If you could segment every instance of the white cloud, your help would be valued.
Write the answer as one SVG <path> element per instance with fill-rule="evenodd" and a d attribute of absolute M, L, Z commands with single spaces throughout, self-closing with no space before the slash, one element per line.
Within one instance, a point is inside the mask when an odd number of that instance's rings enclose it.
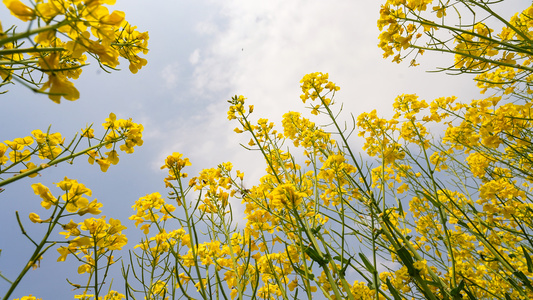
<path fill-rule="evenodd" d="M 189 62 L 193 65 L 197 64 L 199 62 L 200 58 L 200 51 L 199 49 L 195 49 L 191 55 L 189 57 Z"/>
<path fill-rule="evenodd" d="M 214 35 L 218 33 L 218 29 L 216 24 L 214 22 L 210 21 L 201 21 L 203 22 L 198 22 L 195 27 L 195 31 L 200 34 L 203 35 Z"/>
<path fill-rule="evenodd" d="M 380 3 L 370 1 L 363 6 L 357 2 L 346 0 L 337 0 L 326 3 L 322 1 L 292 1 L 274 0 L 261 2 L 237 0 L 230 0 L 222 2 L 213 1 L 212 5 L 219 6 L 226 22 L 209 28 L 218 33 L 206 47 L 201 49 L 202 55 L 195 65 L 194 78 L 192 89 L 207 99 L 217 99 L 211 106 L 216 108 L 203 111 L 205 125 L 214 131 L 202 129 L 202 139 L 206 138 L 210 141 L 217 141 L 217 155 L 233 155 L 223 151 L 236 148 L 223 144 L 233 142 L 233 137 L 228 138 L 221 130 L 225 125 L 226 100 L 232 95 L 241 94 L 248 98 L 248 102 L 256 106 L 254 118 L 264 117 L 279 123 L 283 114 L 289 110 L 306 111 L 299 97 L 300 93 L 299 82 L 304 74 L 317 71 L 328 72 L 331 80 L 341 86 L 341 90 L 337 95 L 337 102 L 344 105 L 342 119 L 351 122 L 349 113 L 356 115 L 376 109 L 382 114 L 390 115 L 394 98 L 402 93 L 415 93 L 428 100 L 442 96 L 449 96 L 453 94 L 477 94 L 476 87 L 467 77 L 425 73 L 425 70 L 448 63 L 454 58 L 427 54 L 419 60 L 424 64 L 417 68 L 409 68 L 406 63 L 398 65 L 382 58 L 382 52 L 377 46 L 379 33 L 376 24 L 379 15 Z M 265 170 L 252 160 L 246 163 L 249 172 L 256 173 Z M 242 161 L 243 157 L 235 155 L 235 161 Z"/>
<path fill-rule="evenodd" d="M 230 94 L 243 94 L 257 107 L 257 111 L 269 116 L 280 116 L 289 109 L 302 111 L 302 105 L 299 99 L 299 81 L 304 74 L 317 71 L 328 72 L 332 80 L 341 86 L 338 100 L 343 101 L 346 110 L 357 114 L 377 108 L 383 111 L 390 111 L 391 104 L 396 95 L 403 93 L 418 93 L 425 97 L 450 96 L 450 84 L 458 90 L 466 89 L 475 86 L 464 78 L 450 77 L 443 74 L 432 75 L 423 71 L 444 64 L 432 61 L 418 68 L 408 68 L 407 64 L 398 65 L 382 59 L 382 52 L 377 46 L 378 29 L 375 22 L 379 16 L 379 2 L 369 2 L 364 6 L 354 1 L 340 0 L 325 3 L 321 1 L 290 1 L 274 0 L 266 2 L 256 2 L 233 0 L 218 4 L 228 23 L 219 26 L 220 32 L 202 53 L 202 57 L 196 66 L 194 88 L 212 94 L 226 93 L 230 88 Z M 427 57 L 435 57 L 430 54 L 420 60 L 428 62 Z"/>
<path fill-rule="evenodd" d="M 179 75 L 178 75 L 180 70 L 179 68 L 179 64 L 176 62 L 166 66 L 161 72 L 161 77 L 164 83 L 164 84 L 167 89 L 172 89 L 174 88 L 178 85 Z"/>

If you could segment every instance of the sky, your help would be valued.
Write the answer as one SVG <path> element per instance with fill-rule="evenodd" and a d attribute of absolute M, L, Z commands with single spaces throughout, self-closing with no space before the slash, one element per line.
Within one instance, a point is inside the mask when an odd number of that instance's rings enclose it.
<path fill-rule="evenodd" d="M 450 65 L 452 57 L 435 53 L 427 53 L 418 60 L 420 67 L 409 67 L 407 63 L 397 64 L 382 58 L 382 52 L 377 46 L 379 33 L 376 23 L 382 1 L 321 0 L 263 1 L 228 0 L 222 1 L 197 0 L 193 1 L 175 0 L 146 1 L 136 0 L 118 0 L 113 9 L 125 11 L 127 21 L 150 34 L 148 64 L 136 74 L 131 74 L 123 60 L 121 71 L 108 74 L 99 69 L 96 61 L 84 69 L 80 79 L 74 82 L 81 94 L 80 100 L 72 102 L 64 100 L 59 106 L 43 95 L 35 94 L 21 86 L 11 86 L 8 93 L 1 95 L 0 137 L 2 141 L 25 136 L 35 129 L 46 130 L 51 123 L 53 132 L 61 132 L 67 140 L 88 124 L 94 123 L 97 129 L 111 111 L 119 118 L 129 118 L 144 125 L 144 145 L 136 149 L 133 155 L 120 154 L 120 163 L 104 173 L 81 158 L 72 165 L 63 165 L 45 170 L 40 176 L 8 185 L 0 196 L 2 207 L 0 211 L 0 273 L 11 278 L 15 277 L 33 250 L 16 225 L 15 211 L 19 211 L 27 230 L 38 235 L 42 230 L 26 218 L 30 212 L 45 214 L 31 188 L 32 183 L 40 182 L 49 186 L 66 176 L 77 180 L 92 189 L 94 197 L 103 203 L 103 215 L 121 219 L 129 229 L 125 231 L 132 247 L 139 239 L 132 223 L 126 220 L 133 212 L 131 207 L 136 199 L 152 192 L 166 193 L 162 179 L 167 175 L 160 169 L 166 156 L 178 151 L 190 159 L 189 176 L 195 176 L 202 168 L 212 168 L 223 162 L 231 161 L 235 168 L 245 172 L 245 185 L 253 186 L 264 172 L 265 166 L 259 153 L 245 150 L 239 143 L 247 143 L 249 137 L 232 132 L 238 124 L 227 120 L 228 100 L 234 95 L 244 95 L 249 103 L 255 106 L 254 118 L 266 118 L 279 124 L 283 114 L 289 111 L 307 111 L 300 99 L 300 80 L 306 73 L 325 72 L 341 89 L 336 95 L 337 102 L 345 105 L 340 120 L 350 121 L 350 113 L 355 116 L 376 109 L 382 116 L 391 116 L 393 98 L 404 93 L 415 93 L 428 102 L 435 98 L 456 95 L 462 102 L 481 97 L 471 76 L 452 76 L 426 72 Z M 31 293 L 44 299 L 69 299 L 75 293 L 64 279 L 83 281 L 72 264 L 55 262 L 58 255 L 55 250 L 48 252 L 39 269 L 29 273 L 12 297 L 17 298 Z M 507 16 L 526 6 L 529 1 L 507 0 L 503 12 Z M 4 28 L 15 21 L 4 8 L 0 7 L 0 19 Z M 356 150 L 361 150 L 361 141 L 354 138 L 351 142 Z M 7 286 L 0 282 L 0 296 Z M 235 203 L 237 215 L 243 217 Z"/>

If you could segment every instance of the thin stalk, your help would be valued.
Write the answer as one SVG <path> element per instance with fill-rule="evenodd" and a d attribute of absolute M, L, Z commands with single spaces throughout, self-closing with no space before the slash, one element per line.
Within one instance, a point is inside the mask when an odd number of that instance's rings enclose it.
<path fill-rule="evenodd" d="M 35 174 L 44 169 L 49 167 L 79 156 L 85 154 L 90 151 L 94 149 L 100 148 L 108 144 L 115 142 L 116 141 L 108 141 L 99 144 L 95 146 L 85 149 L 79 152 L 75 153 L 63 158 L 57 158 L 52 160 L 45 164 L 41 164 L 41 165 L 35 168 L 9 178 L 2 181 L 0 181 L 0 187 L 16 181 L 28 176 Z"/>
<path fill-rule="evenodd" d="M 37 28 L 38 29 L 29 30 L 22 33 L 12 35 L 11 37 L 3 38 L 5 39 L 0 39 L 0 46 L 4 45 L 4 44 L 23 39 L 31 36 L 32 35 L 42 33 L 40 32 L 52 31 L 57 29 L 72 22 L 72 21 L 68 20 L 64 20 L 60 22 L 53 25 L 46 26 Z"/>
<path fill-rule="evenodd" d="M 63 211 L 66 209 L 66 205 L 62 206 L 57 215 L 54 219 L 49 225 L 47 231 L 43 237 L 41 241 L 36 247 L 27 264 L 23 268 L 16 279 L 13 282 L 2 299 L 9 299 L 9 298 L 23 278 L 36 261 L 51 247 L 56 244 L 54 242 L 43 250 L 44 246 L 49 243 L 48 239 L 56 225 L 58 224 L 59 220 L 62 216 Z"/>

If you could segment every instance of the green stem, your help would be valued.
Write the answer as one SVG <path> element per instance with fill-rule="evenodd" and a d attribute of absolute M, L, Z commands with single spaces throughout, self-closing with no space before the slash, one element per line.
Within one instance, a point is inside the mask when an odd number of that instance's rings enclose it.
<path fill-rule="evenodd" d="M 28 176 L 35 174 L 44 169 L 49 167 L 79 156 L 85 154 L 90 151 L 94 149 L 100 148 L 108 144 L 115 142 L 116 141 L 108 141 L 99 144 L 95 146 L 85 149 L 79 152 L 75 153 L 63 158 L 57 158 L 50 161 L 46 164 L 42 164 L 36 168 L 27 171 L 4 180 L 0 182 L 0 187 L 16 181 Z"/>
<path fill-rule="evenodd" d="M 182 178 L 180 170 L 174 174 L 177 179 L 179 186 L 179 191 L 180 199 L 182 202 L 183 207 L 186 218 L 187 228 L 190 235 L 194 234 L 194 238 L 191 236 L 190 238 L 191 246 L 190 248 L 195 259 L 194 264 L 194 268 L 199 279 L 200 287 L 198 291 L 204 299 L 208 299 L 208 294 L 204 286 L 201 273 L 198 262 L 198 253 L 197 255 L 198 246 L 196 232 L 196 228 L 195 223 L 190 221 L 194 215 L 189 213 L 185 199 L 186 194 L 185 194 L 181 178 Z M 201 194 L 198 199 L 198 203 L 200 201 Z"/>
<path fill-rule="evenodd" d="M 423 25 L 428 25 L 437 27 L 449 30 L 455 33 L 466 34 L 474 36 L 482 40 L 486 40 L 486 41 L 501 45 L 505 47 L 508 47 L 510 51 L 515 51 L 519 53 L 524 53 L 529 55 L 533 55 L 533 52 L 527 50 L 523 48 L 518 47 L 515 45 L 507 43 L 501 40 L 496 40 L 484 35 L 479 34 L 473 31 L 466 30 L 455 27 L 448 26 L 441 24 L 437 25 L 436 23 L 423 19 L 422 20 L 416 19 L 405 18 L 401 18 L 401 19 L 415 23 L 419 23 Z M 516 30 L 515 31 L 518 35 L 520 31 Z M 456 37 L 458 36 L 453 36 Z"/>
<path fill-rule="evenodd" d="M 95 299 L 99 299 L 98 294 L 99 296 L 98 279 L 98 252 L 96 236 L 93 236 L 93 240 L 94 242 L 93 246 L 94 256 L 94 285 Z"/>
<path fill-rule="evenodd" d="M 0 56 L 20 53 L 37 52 L 43 52 L 62 51 L 66 51 L 66 49 L 64 48 L 59 47 L 55 47 L 39 48 L 33 47 L 31 48 L 26 48 L 8 49 L 0 50 Z M 18 63 L 18 61 L 11 61 L 11 63 Z"/>
<path fill-rule="evenodd" d="M 230 234 L 229 235 L 230 229 L 227 225 L 225 216 L 223 215 L 222 214 L 221 219 L 222 223 L 226 240 L 228 243 L 230 255 L 232 261 L 233 267 L 233 271 L 234 269 L 237 277 L 238 275 L 238 267 L 237 258 L 233 250 L 232 240 Z M 238 299 L 241 300 L 244 292 L 244 286 L 242 286 L 242 284 L 241 280 L 237 280 Z M 245 240 L 244 239 L 243 244 L 245 244 Z M 245 274 L 243 274 L 243 277 L 245 277 Z"/>
<path fill-rule="evenodd" d="M 11 281 L 0 272 L 0 278 L 4 279 L 6 281 L 10 284 L 13 284 L 13 282 Z"/>
<path fill-rule="evenodd" d="M 65 204 L 59 211 L 59 212 L 52 222 L 50 224 L 46 233 L 39 244 L 35 249 L 28 262 L 23 268 L 2 299 L 8 299 L 18 285 L 29 270 L 49 248 L 56 244 L 54 243 L 47 247 L 43 250 L 44 246 L 49 243 L 48 239 L 56 225 L 57 225 L 59 220 L 62 216 L 63 211 L 67 208 Z"/>
<path fill-rule="evenodd" d="M 1 46 L 8 43 L 26 38 L 32 35 L 37 34 L 48 31 L 52 31 L 58 29 L 58 28 L 68 24 L 72 22 L 69 20 L 64 20 L 60 22 L 53 25 L 46 26 L 31 30 L 21 33 L 12 35 L 11 37 L 3 38 L 5 39 L 0 39 L 0 46 Z"/>

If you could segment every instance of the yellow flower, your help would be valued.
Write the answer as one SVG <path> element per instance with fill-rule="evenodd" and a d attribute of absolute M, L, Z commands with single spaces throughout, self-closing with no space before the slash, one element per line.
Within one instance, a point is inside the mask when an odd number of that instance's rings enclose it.
<path fill-rule="evenodd" d="M 305 75 L 300 82 L 302 83 L 301 88 L 303 93 L 300 97 L 304 103 L 309 99 L 314 100 L 321 96 L 321 94 L 324 89 L 329 90 L 329 92 L 333 92 L 341 89 L 332 82 L 328 80 L 328 73 L 316 72 L 314 73 L 310 73 Z"/>
<path fill-rule="evenodd" d="M 100 19 L 100 23 L 108 25 L 118 26 L 123 22 L 125 17 L 125 13 L 121 11 L 113 11 L 112 13 Z"/>
<path fill-rule="evenodd" d="M 298 282 L 297 278 L 295 279 L 294 280 L 290 282 L 289 286 L 288 286 L 290 291 L 292 291 L 298 286 Z"/>
<path fill-rule="evenodd" d="M 167 292 L 167 284 L 164 282 L 159 280 L 153 284 L 151 288 L 151 294 L 154 295 L 164 296 Z"/>
<path fill-rule="evenodd" d="M 78 215 L 82 216 L 88 213 L 95 215 L 97 215 L 101 213 L 100 209 L 98 209 L 104 205 L 98 202 L 97 203 L 97 199 L 94 199 L 92 202 L 88 203 L 88 201 L 86 201 L 82 202 L 86 205 L 81 206 L 80 204 L 79 209 L 77 212 Z M 85 200 L 87 199 L 84 198 L 80 198 Z"/>
<path fill-rule="evenodd" d="M 57 261 L 59 262 L 64 261 L 65 261 L 68 254 L 72 254 L 76 251 L 76 247 L 68 245 L 70 246 L 68 247 L 64 247 L 62 246 L 57 249 L 57 250 L 60 254 L 60 256 Z"/>
<path fill-rule="evenodd" d="M 118 233 L 119 233 L 123 230 L 127 229 L 126 227 L 122 225 L 120 220 L 116 219 L 110 218 L 109 223 L 111 226 L 108 231 L 108 234 L 112 235 Z"/>
<path fill-rule="evenodd" d="M 35 163 L 30 162 L 26 164 L 26 167 L 28 168 L 20 170 L 20 173 L 24 173 L 36 168 L 38 167 L 34 164 Z M 33 178 L 39 175 L 39 173 L 34 173 L 28 176 L 31 178 Z"/>
<path fill-rule="evenodd" d="M 90 246 L 92 243 L 92 239 L 88 237 L 78 237 L 73 240 L 69 241 L 69 247 L 77 247 Z"/>
<path fill-rule="evenodd" d="M 118 164 L 119 160 L 118 155 L 116 151 L 117 150 L 113 150 L 104 154 L 108 155 L 107 159 L 110 163 L 114 165 Z"/>
<path fill-rule="evenodd" d="M 66 77 L 57 73 L 50 73 L 49 76 L 49 80 L 41 87 L 40 91 L 45 91 L 49 89 L 48 93 L 51 100 L 59 104 L 61 97 L 65 98 L 66 100 L 73 101 L 79 99 L 80 95 L 78 90 L 74 86 L 72 82 L 68 81 Z"/>
<path fill-rule="evenodd" d="M 37 298 L 34 296 L 31 295 L 31 294 L 28 296 L 24 296 L 21 298 L 17 298 L 13 300 L 42 300 L 42 298 Z"/>
<path fill-rule="evenodd" d="M 444 18 L 442 17 L 446 16 L 446 7 L 444 6 L 437 6 L 433 7 L 433 12 L 434 10 L 437 14 L 437 17 L 440 18 Z"/>
<path fill-rule="evenodd" d="M 77 180 L 67 178 L 66 176 L 63 180 L 59 182 L 55 185 L 64 191 L 69 191 L 74 194 L 72 195 L 68 195 L 72 198 L 74 196 L 78 196 L 84 194 L 88 196 L 92 196 L 92 191 L 89 189 L 83 184 L 82 183 L 78 183 Z"/>
<path fill-rule="evenodd" d="M 40 217 L 40 216 L 35 213 L 30 213 L 29 216 L 30 221 L 32 221 L 34 223 L 40 223 L 47 222 L 51 220 L 50 218 L 46 220 L 42 220 Z"/>
<path fill-rule="evenodd" d="M 35 194 L 40 196 L 42 199 L 41 205 L 46 209 L 49 209 L 52 205 L 53 203 L 54 205 L 57 203 L 57 199 L 53 196 L 48 188 L 40 183 L 36 183 L 31 185 L 32 189 L 33 189 Z"/>
<path fill-rule="evenodd" d="M 48 1 L 50 2 L 42 3 L 38 3 L 36 7 L 36 9 L 41 17 L 47 21 L 52 19 L 56 16 L 65 13 L 65 6 L 64 4 L 59 2 L 60 1 Z M 43 33 L 46 35 L 53 34 L 54 34 L 54 31 L 48 31 Z"/>
<path fill-rule="evenodd" d="M 182 159 L 183 154 L 176 152 L 173 153 L 173 154 L 167 157 L 165 161 L 165 165 L 162 166 L 161 169 L 167 168 L 171 170 L 175 170 L 175 171 L 179 172 L 186 166 L 190 166 L 191 164 L 188 158 L 186 158 Z"/>
<path fill-rule="evenodd" d="M 116 116 L 115 114 L 111 112 L 109 115 L 109 117 L 105 119 L 106 122 L 101 125 L 106 129 L 114 129 L 117 127 Z"/>
<path fill-rule="evenodd" d="M 90 150 L 92 151 L 88 151 L 86 154 L 89 156 L 88 161 L 91 165 L 93 165 L 95 161 L 98 156 L 98 152 L 95 150 Z"/>
<path fill-rule="evenodd" d="M 35 11 L 24 4 L 18 0 L 3 0 L 3 2 L 10 11 L 12 15 L 13 15 L 23 21 L 29 21 L 34 19 L 35 17 Z"/>
<path fill-rule="evenodd" d="M 92 138 L 96 137 L 94 135 L 94 129 L 92 128 L 85 128 L 87 129 L 82 129 L 82 134 L 81 136 L 83 137 Z"/>
<path fill-rule="evenodd" d="M 125 295 L 122 294 L 112 290 L 104 297 L 104 300 L 121 300 L 126 298 Z"/>
<path fill-rule="evenodd" d="M 97 159 L 95 160 L 99 165 L 100 167 L 102 172 L 106 172 L 108 169 L 110 165 L 110 162 L 106 159 Z"/>
<path fill-rule="evenodd" d="M 8 148 L 5 144 L 1 143 L 0 144 L 0 165 L 2 165 L 6 163 L 9 159 L 8 158 L 5 154 Z"/>
<path fill-rule="evenodd" d="M 413 264 L 416 269 L 419 270 L 421 274 L 426 274 L 427 272 L 427 261 L 425 260 L 420 260 L 422 261 L 417 261 Z"/>
<path fill-rule="evenodd" d="M 90 300 L 94 298 L 95 297 L 94 294 L 86 294 L 86 292 L 82 293 L 84 294 L 79 295 L 75 295 L 74 298 L 75 299 L 86 300 Z"/>
<path fill-rule="evenodd" d="M 78 224 L 76 223 L 72 220 L 69 220 L 71 221 L 67 224 L 61 226 L 64 230 L 68 230 L 65 232 L 60 232 L 60 234 L 65 235 L 65 238 L 69 238 L 71 236 L 79 236 L 81 233 L 79 229 L 78 228 Z"/>
<path fill-rule="evenodd" d="M 131 59 L 130 60 L 129 70 L 134 74 L 136 74 L 141 68 L 147 64 L 147 60 L 143 58 L 136 56 L 135 58 Z"/>
<path fill-rule="evenodd" d="M 81 274 L 87 273 L 91 273 L 92 267 L 92 266 L 87 264 L 83 264 L 78 267 L 78 273 Z"/>

